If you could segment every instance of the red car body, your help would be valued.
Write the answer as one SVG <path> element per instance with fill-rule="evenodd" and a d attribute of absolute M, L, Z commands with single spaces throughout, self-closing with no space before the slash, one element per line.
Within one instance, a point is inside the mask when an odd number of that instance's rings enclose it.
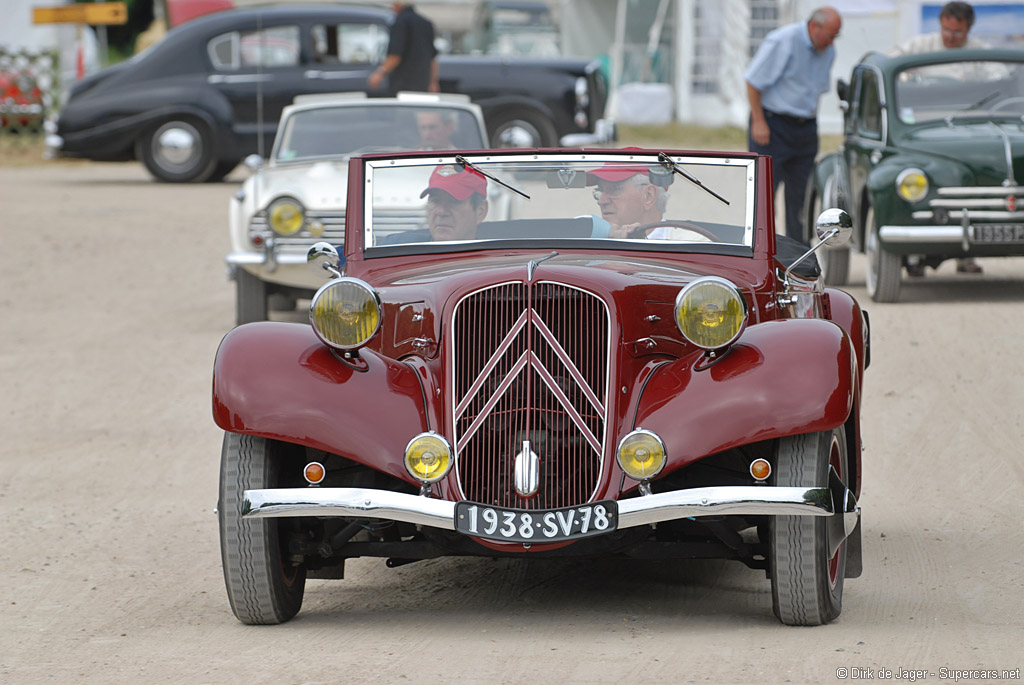
<path fill-rule="evenodd" d="M 549 259 L 535 268 L 547 282 L 570 285 L 606 304 L 610 346 L 606 395 L 594 390 L 607 436 L 588 477 L 566 474 L 567 499 L 550 501 L 547 507 L 599 501 L 634 502 L 695 486 L 759 484 L 741 472 L 719 483 L 699 470 L 711 464 L 734 464 L 740 454 L 763 455 L 777 469 L 778 444 L 803 435 L 841 435 L 839 471 L 851 503 L 829 517 L 836 521 L 854 511 L 861 486 L 861 385 L 868 358 L 868 321 L 855 300 L 843 291 L 823 288 L 813 272 L 798 278 L 777 254 L 770 159 L 741 153 L 672 152 L 668 155 L 742 159 L 754 173 L 752 236 L 749 254 L 739 258 L 728 249 L 664 253 L 634 243 L 614 251 L 592 241 L 560 246 L 554 259 L 549 246 L 510 243 L 497 250 L 490 244 L 448 252 L 368 257 L 363 211 L 369 206 L 362 190 L 374 180 L 367 165 L 383 155 L 351 159 L 344 275 L 367 283 L 379 295 L 382 330 L 350 358 L 327 346 L 310 326 L 271 322 L 244 325 L 229 332 L 217 353 L 213 382 L 213 411 L 216 422 L 230 436 L 246 436 L 341 457 L 347 463 L 362 465 L 389 489 L 448 502 L 473 501 L 492 491 L 465 485 L 471 471 L 485 469 L 488 455 L 468 464 L 471 439 L 462 437 L 457 392 L 459 369 L 452 368 L 474 354 L 474 347 L 454 334 L 455 307 L 496 284 L 520 282 L 530 260 Z M 515 555 L 602 554 L 651 555 L 645 542 L 613 536 L 531 543 L 461 536 L 422 539 L 411 527 L 400 540 L 417 540 L 432 547 L 409 547 L 408 556 L 395 547 L 340 551 L 339 557 L 366 555 L 415 559 L 448 554 Z M 682 285 L 707 277 L 727 279 L 742 293 L 748 313 L 746 327 L 727 349 L 717 353 L 690 344 L 677 326 L 673 306 Z M 404 458 L 411 436 L 434 431 L 455 445 L 457 467 L 429 488 L 411 474 Z M 615 445 L 639 429 L 659 435 L 665 446 L 665 465 L 655 479 L 642 483 L 628 475 L 614 455 Z M 704 533 L 677 532 L 677 557 L 726 556 L 773 573 L 764 551 L 776 548 L 763 531 L 753 544 L 713 536 L 718 552 L 696 544 Z M 832 589 L 841 595 L 841 576 L 859 575 L 859 526 L 849 531 L 840 553 L 830 556 Z M 288 619 L 287 611 L 240 615 L 241 621 L 259 623 Z M 544 151 L 553 155 L 636 155 L 636 150 Z M 834 618 L 825 610 L 817 620 L 779 615 L 786 623 L 821 623 Z M 752 515 L 744 523 L 768 529 L 771 516 Z M 467 330 L 487 331 L 490 324 L 482 315 Z M 531 507 L 513 494 L 503 506 Z M 547 467 L 555 458 L 546 454 L 540 463 Z M 580 319 L 578 337 L 589 335 Z M 584 471 L 582 458 L 568 460 Z M 315 561 L 305 571 L 316 574 Z"/>

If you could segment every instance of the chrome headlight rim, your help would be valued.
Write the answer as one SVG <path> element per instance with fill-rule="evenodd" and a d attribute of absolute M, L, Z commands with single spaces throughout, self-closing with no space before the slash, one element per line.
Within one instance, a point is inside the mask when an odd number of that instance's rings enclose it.
<path fill-rule="evenodd" d="M 896 178 L 896 191 L 898 196 L 905 201 L 912 203 L 919 202 L 927 196 L 930 186 L 927 176 L 922 169 L 915 167 L 908 167 L 899 173 Z M 923 183 L 919 192 L 916 196 L 911 196 L 904 192 L 905 187 L 904 184 L 910 176 L 919 176 Z"/>
<path fill-rule="evenodd" d="M 437 482 L 443 479 L 450 473 L 454 463 L 454 457 L 450 442 L 442 435 L 434 431 L 426 431 L 415 436 L 408 442 L 403 454 L 403 464 L 407 472 L 416 480 L 425 485 L 429 485 Z M 417 474 L 409 464 L 410 451 L 415 443 L 423 439 L 434 440 L 440 443 L 447 454 L 447 464 L 440 474 L 430 477 L 424 477 Z"/>
<path fill-rule="evenodd" d="M 641 428 L 637 428 L 629 432 L 619 441 L 615 452 L 616 462 L 624 474 L 634 480 L 641 482 L 647 482 L 660 475 L 668 461 L 668 454 L 663 440 L 657 434 L 650 430 Z M 623 463 L 622 455 L 624 446 L 627 442 L 640 434 L 641 435 L 652 439 L 657 443 L 662 455 L 661 461 L 657 468 L 649 475 L 639 476 L 632 474 L 629 470 Z"/>
<path fill-rule="evenodd" d="M 363 280 L 352 277 L 338 277 L 330 280 L 319 288 L 314 295 L 309 305 L 309 318 L 314 332 L 323 343 L 335 349 L 345 352 L 351 352 L 366 346 L 379 332 L 382 322 L 382 304 L 380 296 L 375 289 Z M 333 288 L 339 287 L 341 285 L 354 285 L 366 291 L 371 298 L 377 310 L 376 323 L 371 332 L 364 337 L 360 342 L 349 345 L 336 342 L 332 340 L 323 333 L 318 326 L 315 314 L 316 307 L 323 295 Z"/>
<path fill-rule="evenodd" d="M 676 297 L 673 309 L 673 315 L 677 328 L 686 340 L 697 347 L 709 351 L 716 351 L 729 347 L 742 335 L 749 322 L 749 308 L 742 292 L 736 284 L 724 278 L 716 276 L 703 276 L 692 281 L 679 291 Z M 693 290 L 708 283 L 724 287 L 730 295 L 735 297 L 741 308 L 741 322 L 732 336 L 721 344 L 710 346 L 703 344 L 689 336 L 680 323 L 679 310 L 687 295 Z"/>
<path fill-rule="evenodd" d="M 283 237 L 291 237 L 297 235 L 306 227 L 307 219 L 305 207 L 299 200 L 291 196 L 281 196 L 272 201 L 267 207 L 266 212 L 266 219 L 267 227 L 276 235 Z M 283 205 L 292 205 L 300 216 L 299 226 L 293 231 L 284 231 L 280 230 L 275 226 L 274 219 L 274 211 Z"/>

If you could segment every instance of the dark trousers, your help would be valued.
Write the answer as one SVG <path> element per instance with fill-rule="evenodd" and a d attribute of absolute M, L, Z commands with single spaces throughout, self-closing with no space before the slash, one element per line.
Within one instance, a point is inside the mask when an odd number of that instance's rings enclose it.
<path fill-rule="evenodd" d="M 806 243 L 810 240 L 803 223 L 803 212 L 808 180 L 812 172 L 819 145 L 816 119 L 794 117 L 773 113 L 766 110 L 765 115 L 770 131 L 769 145 L 762 146 L 755 143 L 750 135 L 750 129 L 748 125 L 748 146 L 750 151 L 771 156 L 773 161 L 774 192 L 781 182 L 785 187 L 784 198 L 787 236 Z"/>

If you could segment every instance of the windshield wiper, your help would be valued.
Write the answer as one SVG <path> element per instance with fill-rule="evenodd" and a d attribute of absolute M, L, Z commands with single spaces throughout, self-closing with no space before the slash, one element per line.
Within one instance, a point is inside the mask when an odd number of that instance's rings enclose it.
<path fill-rule="evenodd" d="M 988 104 L 992 100 L 1001 95 L 1001 91 L 997 90 L 987 95 L 976 102 L 962 109 L 961 111 L 967 111 L 981 108 L 984 105 Z"/>
<path fill-rule="evenodd" d="M 468 168 L 497 183 L 527 199 L 531 199 L 529 195 L 518 189 L 508 184 L 494 176 L 482 170 L 470 162 L 460 155 L 456 155 L 455 160 L 463 169 Z"/>
<path fill-rule="evenodd" d="M 730 205 L 729 201 L 706 186 L 698 179 L 678 165 L 664 152 L 659 152 L 658 158 L 659 162 L 675 173 L 679 174 L 719 200 L 725 204 Z"/>

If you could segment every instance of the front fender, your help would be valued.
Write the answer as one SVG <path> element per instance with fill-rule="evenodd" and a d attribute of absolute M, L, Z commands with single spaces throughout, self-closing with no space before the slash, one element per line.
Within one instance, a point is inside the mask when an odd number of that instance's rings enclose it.
<path fill-rule="evenodd" d="M 359 351 L 366 370 L 360 371 L 339 360 L 315 335 L 310 326 L 276 322 L 260 322 L 237 327 L 224 336 L 216 356 L 213 379 L 213 413 L 216 424 L 225 431 L 255 435 L 325 450 L 367 465 L 404 480 L 411 480 L 402 463 L 407 442 L 415 435 L 428 429 L 421 386 L 413 367 L 368 350 Z"/>
<path fill-rule="evenodd" d="M 791 435 L 832 429 L 844 423 L 853 407 L 856 357 L 849 335 L 837 324 L 819 319 L 793 319 L 767 322 L 751 326 L 719 361 L 701 370 L 695 370 L 695 358 L 688 357 L 660 366 L 644 390 L 636 411 L 635 427 L 651 430 L 663 438 L 668 456 L 667 472 L 683 467 L 704 457 L 745 444 Z"/>

